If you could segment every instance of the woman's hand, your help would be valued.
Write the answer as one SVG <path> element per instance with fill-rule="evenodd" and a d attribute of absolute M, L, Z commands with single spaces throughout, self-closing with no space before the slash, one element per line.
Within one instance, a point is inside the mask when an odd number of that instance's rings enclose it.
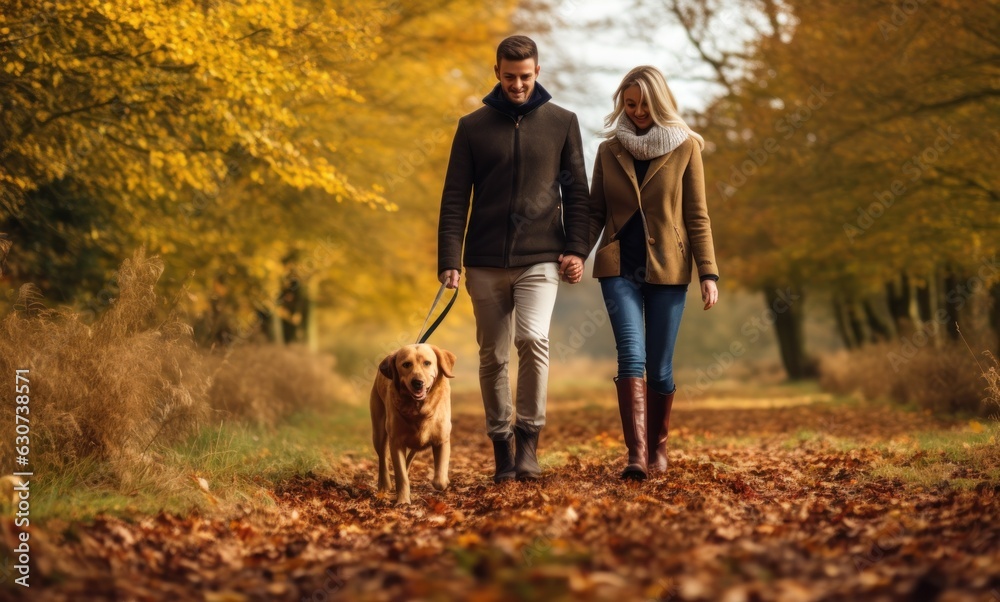
<path fill-rule="evenodd" d="M 584 268 L 584 260 L 577 256 L 570 254 L 561 254 L 558 259 L 560 263 L 559 272 L 561 279 L 571 284 L 579 283 L 582 279 Z"/>
<path fill-rule="evenodd" d="M 714 306 L 718 301 L 718 290 L 716 282 L 710 279 L 707 279 L 701 282 L 701 291 L 703 302 L 705 303 L 704 310 L 707 310 Z"/>

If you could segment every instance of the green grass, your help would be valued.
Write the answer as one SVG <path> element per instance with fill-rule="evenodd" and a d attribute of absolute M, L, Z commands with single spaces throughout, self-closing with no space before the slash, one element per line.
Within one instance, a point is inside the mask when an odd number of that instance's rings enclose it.
<path fill-rule="evenodd" d="M 35 476 L 31 481 L 31 518 L 32 522 L 45 523 L 50 519 L 87 520 L 102 512 L 125 515 L 142 513 L 146 514 L 155 513 L 165 504 L 175 506 L 185 502 L 189 504 L 197 501 L 190 492 L 182 491 L 172 492 L 168 500 L 159 496 L 164 492 L 163 483 L 155 478 L 150 470 L 131 476 L 128 483 L 119 483 L 107 463 L 88 458 L 78 461 L 62 472 L 48 471 L 43 467 L 35 469 Z"/>
<path fill-rule="evenodd" d="M 873 479 L 897 479 L 911 486 L 931 487 L 944 484 L 954 489 L 973 489 L 984 480 L 965 478 L 951 478 L 950 476 L 956 465 L 945 463 L 932 463 L 918 467 L 912 466 L 899 466 L 887 464 L 875 467 L 866 477 Z"/>
<path fill-rule="evenodd" d="M 344 454 L 366 449 L 370 444 L 368 405 L 336 407 L 325 413 L 297 413 L 275 429 L 236 423 L 207 428 L 177 445 L 151 450 L 149 463 L 118 472 L 110 462 L 85 459 L 58 473 L 39 468 L 33 481 L 32 520 L 43 523 L 53 519 L 87 521 L 102 513 L 125 517 L 154 514 L 160 511 L 184 513 L 196 508 L 203 511 L 226 510 L 239 506 L 258 508 L 274 505 L 271 493 L 275 484 L 297 475 L 328 472 Z M 209 485 L 207 493 L 200 485 L 199 477 Z"/>
<path fill-rule="evenodd" d="M 978 448 L 987 447 L 995 444 L 996 439 L 999 429 L 995 427 L 986 428 L 980 433 L 975 433 L 971 431 L 959 431 L 955 432 L 937 431 L 918 433 L 913 437 L 919 449 L 942 453 L 951 461 L 965 463 L 975 458 L 974 450 Z"/>
<path fill-rule="evenodd" d="M 947 481 L 950 486 L 956 488 L 973 488 L 982 481 L 996 482 L 1000 476 L 1000 448 L 997 444 L 998 427 L 994 425 L 978 433 L 966 430 L 921 432 L 906 440 L 879 444 L 874 446 L 885 455 L 885 462 L 875 466 L 871 473 L 874 478 L 882 477 L 899 479 L 908 484 L 927 486 L 938 484 Z M 982 478 L 951 477 L 956 469 L 967 469 L 980 473 Z"/>

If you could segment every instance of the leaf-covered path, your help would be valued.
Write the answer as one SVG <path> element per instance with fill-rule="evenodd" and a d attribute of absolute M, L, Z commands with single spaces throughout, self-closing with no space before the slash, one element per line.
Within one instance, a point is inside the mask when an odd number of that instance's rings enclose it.
<path fill-rule="evenodd" d="M 430 487 L 429 451 L 418 456 L 412 471 L 414 505 L 401 509 L 375 494 L 373 455 L 367 448 L 338 460 L 333 474 L 301 476 L 274 491 L 276 508 L 235 517 L 159 516 L 128 522 L 111 517 L 59 533 L 40 533 L 35 584 L 26 600 L 73 600 L 475 600 L 959 600 L 1000 602 L 1000 489 L 995 472 L 985 472 L 920 439 L 917 434 L 968 431 L 969 424 L 944 424 L 924 414 L 788 394 L 762 408 L 751 400 L 721 399 L 677 403 L 668 473 L 643 483 L 624 483 L 616 477 L 622 461 L 619 422 L 612 400 L 601 392 L 595 401 L 568 394 L 552 398 L 541 445 L 547 476 L 541 483 L 493 485 L 488 478 L 492 460 L 473 396 L 456 396 L 451 489 L 441 495 Z M 931 465 L 942 479 L 924 484 L 891 476 Z"/>

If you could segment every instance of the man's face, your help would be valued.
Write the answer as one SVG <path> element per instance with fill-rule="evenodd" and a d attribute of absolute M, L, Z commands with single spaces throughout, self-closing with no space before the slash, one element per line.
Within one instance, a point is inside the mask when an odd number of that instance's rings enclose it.
<path fill-rule="evenodd" d="M 499 65 L 494 67 L 496 76 L 506 97 L 515 105 L 520 105 L 527 101 L 534 89 L 537 76 L 540 71 L 540 67 L 533 58 L 529 58 L 517 61 L 502 58 Z"/>

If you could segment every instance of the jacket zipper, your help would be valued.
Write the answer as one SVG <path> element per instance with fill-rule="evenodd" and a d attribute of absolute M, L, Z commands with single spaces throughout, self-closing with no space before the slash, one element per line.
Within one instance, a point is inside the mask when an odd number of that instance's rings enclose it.
<path fill-rule="evenodd" d="M 523 116 L 519 114 L 514 121 L 514 131 L 513 178 L 511 196 L 509 200 L 507 226 L 504 248 L 504 268 L 510 268 L 509 256 L 511 240 L 511 227 L 510 223 L 513 218 L 512 212 L 514 204 L 514 200 L 517 198 L 518 188 L 519 162 L 519 123 Z"/>

